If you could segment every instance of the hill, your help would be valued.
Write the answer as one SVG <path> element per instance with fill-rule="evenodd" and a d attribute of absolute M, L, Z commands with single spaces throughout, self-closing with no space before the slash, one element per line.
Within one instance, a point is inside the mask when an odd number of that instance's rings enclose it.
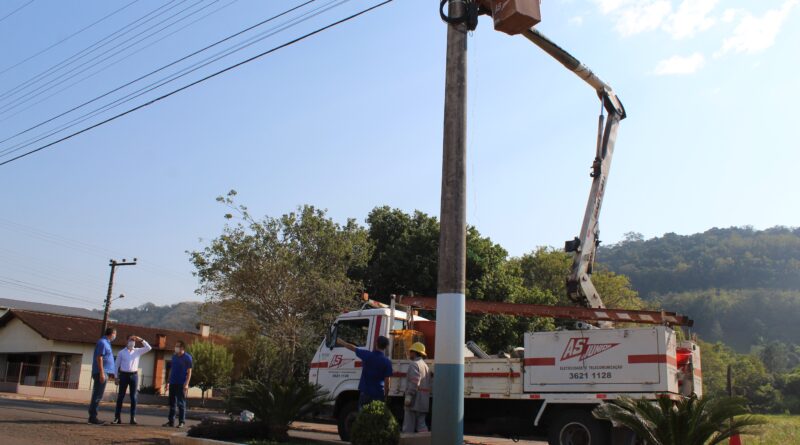
<path fill-rule="evenodd" d="M 661 237 L 644 240 L 639 234 L 629 234 L 625 241 L 600 249 L 597 255 L 602 267 L 629 277 L 634 289 L 654 305 L 689 315 L 696 321 L 695 330 L 706 341 L 720 341 L 741 352 L 773 342 L 797 344 L 800 338 L 800 330 L 794 321 L 800 318 L 800 228 L 776 227 L 761 231 L 745 228 L 712 229 L 705 232 L 686 236 L 669 233 Z"/>
<path fill-rule="evenodd" d="M 121 323 L 126 323 L 146 326 L 159 327 L 169 329 L 189 331 L 195 331 L 197 322 L 199 321 L 199 309 L 202 303 L 196 302 L 182 302 L 176 304 L 165 306 L 158 306 L 152 303 L 147 303 L 135 308 L 127 309 L 117 309 L 111 311 L 111 318 L 116 320 Z"/>
<path fill-rule="evenodd" d="M 598 252 L 598 261 L 611 270 L 629 277 L 633 286 L 644 299 L 660 294 L 711 289 L 751 289 L 756 288 L 790 290 L 800 290 L 800 228 L 776 227 L 761 231 L 745 228 L 711 229 L 705 232 L 686 236 L 671 233 L 644 241 L 639 234 L 630 233 L 625 241 L 606 247 L 601 247 Z"/>

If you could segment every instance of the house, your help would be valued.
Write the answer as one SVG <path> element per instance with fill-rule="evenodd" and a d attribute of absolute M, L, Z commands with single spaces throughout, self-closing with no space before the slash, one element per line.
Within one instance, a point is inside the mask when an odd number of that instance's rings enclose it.
<path fill-rule="evenodd" d="M 78 400 L 88 400 L 91 387 L 91 372 L 93 351 L 102 329 L 102 320 L 78 316 L 14 309 L 10 309 L 0 317 L 0 391 Z M 117 336 L 112 346 L 115 356 L 126 344 L 128 335 L 136 335 L 148 341 L 154 350 L 140 357 L 139 382 L 140 390 L 150 387 L 156 394 L 165 394 L 169 368 L 175 342 L 181 339 L 187 346 L 197 341 L 206 341 L 228 344 L 227 338 L 210 334 L 208 325 L 198 325 L 199 332 L 188 332 L 116 323 L 110 323 L 117 331 Z M 200 390 L 192 387 L 188 396 L 200 396 Z M 106 391 L 113 394 L 116 390 L 114 385 L 108 385 Z"/>
<path fill-rule="evenodd" d="M 102 319 L 103 315 L 101 312 L 80 308 L 65 306 L 41 303 L 12 299 L 0 298 L 0 317 L 9 310 L 14 309 L 65 315 L 68 315 L 81 317 Z"/>

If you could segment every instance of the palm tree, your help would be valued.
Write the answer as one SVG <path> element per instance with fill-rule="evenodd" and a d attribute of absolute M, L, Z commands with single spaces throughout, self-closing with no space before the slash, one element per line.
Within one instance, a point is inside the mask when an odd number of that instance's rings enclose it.
<path fill-rule="evenodd" d="M 737 434 L 749 434 L 753 432 L 751 427 L 765 423 L 762 419 L 749 415 L 744 399 L 724 397 L 718 398 L 701 398 L 691 397 L 675 402 L 667 398 L 660 398 L 656 403 L 643 399 L 636 400 L 622 397 L 612 402 L 600 405 L 593 411 L 594 417 L 611 421 L 614 426 L 626 427 L 635 433 L 638 438 L 648 445 L 713 445 L 722 443 Z"/>

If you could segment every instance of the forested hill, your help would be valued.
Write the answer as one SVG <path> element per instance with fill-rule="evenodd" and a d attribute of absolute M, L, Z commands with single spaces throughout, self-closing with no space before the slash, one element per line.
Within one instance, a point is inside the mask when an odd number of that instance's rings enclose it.
<path fill-rule="evenodd" d="M 195 331 L 199 316 L 198 311 L 200 307 L 201 303 L 197 302 L 182 302 L 177 304 L 162 306 L 158 306 L 152 303 L 147 303 L 135 308 L 127 309 L 117 309 L 111 311 L 111 318 L 120 323 L 124 323 L 145 326 L 187 331 Z"/>
<path fill-rule="evenodd" d="M 740 228 L 711 229 L 705 232 L 687 236 L 671 233 L 644 241 L 640 234 L 632 233 L 622 242 L 598 249 L 598 262 L 612 271 L 628 276 L 634 287 L 644 299 L 660 294 L 710 289 L 751 289 L 756 288 L 790 290 L 800 290 L 800 228 L 776 227 L 760 231 L 746 227 Z"/>

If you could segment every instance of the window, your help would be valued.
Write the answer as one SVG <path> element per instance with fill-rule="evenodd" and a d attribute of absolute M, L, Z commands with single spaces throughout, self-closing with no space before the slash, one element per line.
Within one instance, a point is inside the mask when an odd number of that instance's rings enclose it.
<path fill-rule="evenodd" d="M 403 330 L 407 329 L 407 321 L 402 319 L 395 319 L 394 321 L 394 325 L 392 329 L 393 330 Z"/>
<path fill-rule="evenodd" d="M 351 320 L 342 320 L 337 323 L 337 337 L 358 347 L 366 347 L 369 329 L 369 319 L 353 319 Z"/>

